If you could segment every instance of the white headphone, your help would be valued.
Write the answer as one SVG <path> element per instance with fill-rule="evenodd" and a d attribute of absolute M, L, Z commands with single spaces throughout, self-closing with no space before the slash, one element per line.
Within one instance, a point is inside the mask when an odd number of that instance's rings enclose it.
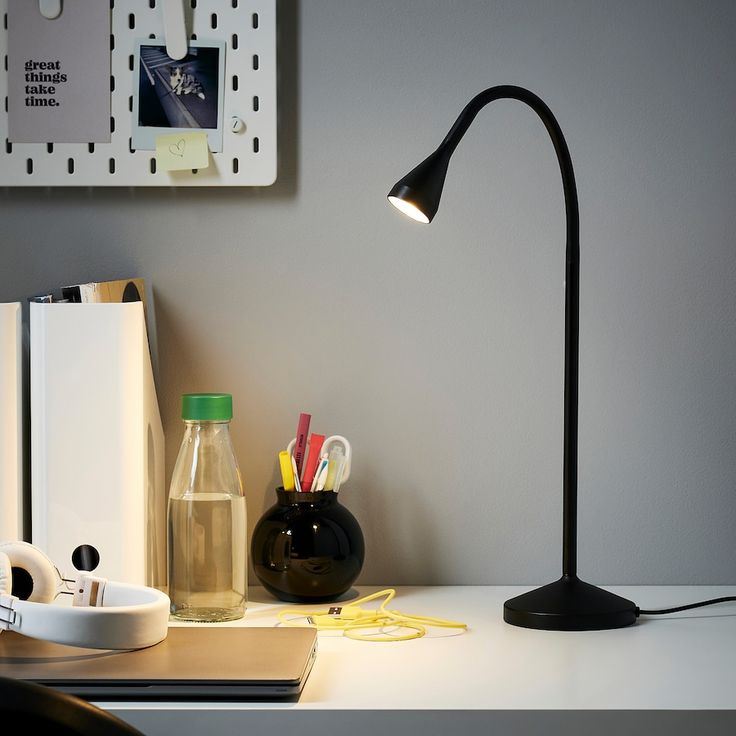
<path fill-rule="evenodd" d="M 0 631 L 9 630 L 31 637 L 68 645 L 101 649 L 137 649 L 154 645 L 166 638 L 170 605 L 168 596 L 153 588 L 114 582 L 83 572 L 73 581 L 63 580 L 56 566 L 42 551 L 27 542 L 0 543 Z M 51 604 L 65 582 L 74 583 L 72 607 Z"/>

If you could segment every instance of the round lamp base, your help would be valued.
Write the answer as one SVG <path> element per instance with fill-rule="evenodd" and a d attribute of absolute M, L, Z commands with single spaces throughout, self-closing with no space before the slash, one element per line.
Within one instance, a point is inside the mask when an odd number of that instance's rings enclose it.
<path fill-rule="evenodd" d="M 635 623 L 637 616 L 637 607 L 633 602 L 603 589 L 574 578 L 564 578 L 506 601 L 504 605 L 504 621 L 515 626 L 533 629 L 561 631 L 603 630 L 625 627 Z"/>

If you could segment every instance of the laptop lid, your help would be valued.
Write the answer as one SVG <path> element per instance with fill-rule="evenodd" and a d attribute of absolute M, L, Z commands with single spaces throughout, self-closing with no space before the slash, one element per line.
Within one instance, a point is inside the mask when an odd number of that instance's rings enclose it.
<path fill-rule="evenodd" d="M 168 636 L 163 642 L 145 649 L 119 652 L 71 647 L 29 638 L 13 632 L 0 634 L 0 675 L 33 681 L 88 699 L 100 700 L 121 698 L 137 700 L 190 698 L 230 700 L 295 697 L 301 692 L 316 656 L 317 632 L 310 628 L 284 628 L 187 626 L 169 628 Z"/>

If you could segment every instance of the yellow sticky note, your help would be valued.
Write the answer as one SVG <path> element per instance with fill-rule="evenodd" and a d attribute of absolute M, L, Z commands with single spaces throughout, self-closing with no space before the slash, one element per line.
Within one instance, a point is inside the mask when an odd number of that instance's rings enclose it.
<path fill-rule="evenodd" d="M 207 134 L 203 132 L 186 132 L 156 136 L 156 160 L 158 168 L 167 171 L 198 169 L 206 169 L 209 165 L 209 152 Z"/>

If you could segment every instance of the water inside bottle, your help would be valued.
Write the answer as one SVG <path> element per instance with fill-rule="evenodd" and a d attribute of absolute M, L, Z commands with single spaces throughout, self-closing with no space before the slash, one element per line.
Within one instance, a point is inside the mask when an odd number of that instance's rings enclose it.
<path fill-rule="evenodd" d="M 246 548 L 245 498 L 227 493 L 190 493 L 181 498 L 169 499 L 169 530 L 170 568 L 169 591 L 172 614 L 179 619 L 202 622 L 226 621 L 241 618 L 244 614 L 247 588 L 243 588 L 248 569 L 240 569 L 241 564 L 247 566 L 247 556 L 240 552 Z"/>

